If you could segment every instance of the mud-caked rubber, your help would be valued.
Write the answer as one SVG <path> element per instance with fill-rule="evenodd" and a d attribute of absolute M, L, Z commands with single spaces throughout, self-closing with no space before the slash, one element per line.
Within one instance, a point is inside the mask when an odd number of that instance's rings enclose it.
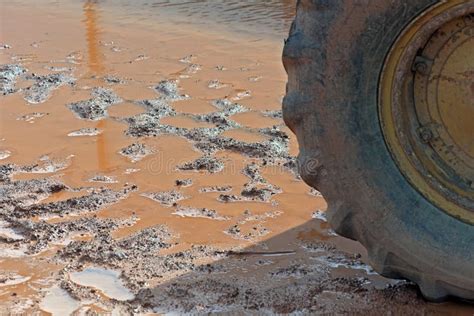
<path fill-rule="evenodd" d="M 378 83 L 385 59 L 393 43 L 407 24 L 437 1 L 429 0 L 396 1 L 390 0 L 364 1 L 340 0 L 299 0 L 297 7 L 297 14 L 284 48 L 283 59 L 288 75 L 287 95 L 284 100 L 283 112 L 285 122 L 297 136 L 300 148 L 299 167 L 301 175 L 305 182 L 321 191 L 328 203 L 328 217 L 336 232 L 362 243 L 368 250 L 370 262 L 378 273 L 388 277 L 409 279 L 417 283 L 423 295 L 429 300 L 440 301 L 452 296 L 474 301 L 474 226 L 450 216 L 425 199 L 404 177 L 395 163 L 384 140 L 378 113 Z"/>

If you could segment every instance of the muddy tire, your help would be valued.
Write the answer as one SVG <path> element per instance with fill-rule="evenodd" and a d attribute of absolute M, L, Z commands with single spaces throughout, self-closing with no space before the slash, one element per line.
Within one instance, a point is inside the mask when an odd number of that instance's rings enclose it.
<path fill-rule="evenodd" d="M 328 217 L 333 227 L 339 234 L 361 242 L 368 250 L 370 262 L 378 273 L 391 278 L 405 278 L 417 283 L 423 295 L 430 300 L 439 301 L 451 296 L 474 301 L 474 226 L 449 215 L 429 201 L 410 184 L 398 168 L 385 142 L 379 119 L 378 102 L 378 86 L 385 59 L 392 45 L 407 24 L 437 1 L 431 0 L 396 1 L 390 0 L 370 1 L 366 4 L 356 1 L 299 0 L 297 14 L 284 49 L 283 59 L 288 75 L 287 95 L 284 100 L 283 111 L 285 122 L 297 136 L 300 148 L 299 165 L 301 175 L 305 182 L 321 191 L 328 203 Z"/>

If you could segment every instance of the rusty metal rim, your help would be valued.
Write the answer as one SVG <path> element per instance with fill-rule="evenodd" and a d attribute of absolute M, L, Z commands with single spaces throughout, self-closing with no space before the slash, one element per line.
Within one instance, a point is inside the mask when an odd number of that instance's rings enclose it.
<path fill-rule="evenodd" d="M 419 133 L 419 122 L 415 122 L 417 115 L 413 97 L 414 75 L 411 68 L 416 65 L 417 52 L 425 46 L 435 31 L 447 23 L 474 11 L 474 1 L 458 0 L 451 1 L 441 2 L 427 9 L 416 19 L 408 25 L 393 45 L 386 59 L 379 83 L 379 113 L 383 134 L 388 147 L 394 159 L 402 173 L 412 185 L 416 189 L 432 203 L 447 213 L 468 223 L 474 224 L 474 202 L 472 190 L 464 190 L 456 185 L 456 181 L 451 182 L 443 180 L 440 176 L 439 165 L 435 166 L 426 153 L 427 146 L 417 137 L 412 136 Z"/>

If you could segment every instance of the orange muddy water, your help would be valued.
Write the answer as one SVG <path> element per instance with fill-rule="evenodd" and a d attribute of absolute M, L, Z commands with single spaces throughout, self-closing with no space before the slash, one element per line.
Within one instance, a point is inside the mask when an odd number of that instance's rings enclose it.
<path fill-rule="evenodd" d="M 454 302 L 438 305 L 423 302 L 410 282 L 383 279 L 366 264 L 365 251 L 359 244 L 337 236 L 325 221 L 325 200 L 301 181 L 296 173 L 297 141 L 281 119 L 281 103 L 285 90 L 286 75 L 280 61 L 283 41 L 294 13 L 294 1 L 170 1 L 64 2 L 42 0 L 32 4 L 27 1 L 1 2 L 0 61 L 0 219 L 0 314 L 50 314 L 57 315 L 91 313 L 120 315 L 176 312 L 205 313 L 210 312 L 329 313 L 396 312 L 473 315 L 471 307 Z"/>

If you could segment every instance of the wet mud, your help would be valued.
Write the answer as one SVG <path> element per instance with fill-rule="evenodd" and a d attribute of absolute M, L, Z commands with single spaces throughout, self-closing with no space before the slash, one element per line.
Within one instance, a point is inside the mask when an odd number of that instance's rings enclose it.
<path fill-rule="evenodd" d="M 438 314 L 453 312 L 471 314 L 470 306 L 453 303 L 437 305 L 427 303 L 418 295 L 415 285 L 402 280 L 387 280 L 373 271 L 363 249 L 359 244 L 336 235 L 330 228 L 325 217 L 326 203 L 319 192 L 306 186 L 297 175 L 297 141 L 283 123 L 280 109 L 286 78 L 279 60 L 281 42 L 256 36 L 249 41 L 232 33 L 200 32 L 161 21 L 158 26 L 142 25 L 134 29 L 116 23 L 117 16 L 107 16 L 96 2 L 88 1 L 77 11 L 38 11 L 34 18 L 20 5 L 12 4 L 4 6 L 5 43 L 0 51 L 0 215 L 0 309 L 13 313 L 89 314 L 204 313 L 216 312 L 251 313 L 364 313 L 379 310 L 389 313 Z M 38 29 L 24 36 L 26 19 L 32 19 Z M 159 32 L 161 38 L 155 42 L 149 41 Z M 200 47 L 192 45 L 198 39 Z"/>

